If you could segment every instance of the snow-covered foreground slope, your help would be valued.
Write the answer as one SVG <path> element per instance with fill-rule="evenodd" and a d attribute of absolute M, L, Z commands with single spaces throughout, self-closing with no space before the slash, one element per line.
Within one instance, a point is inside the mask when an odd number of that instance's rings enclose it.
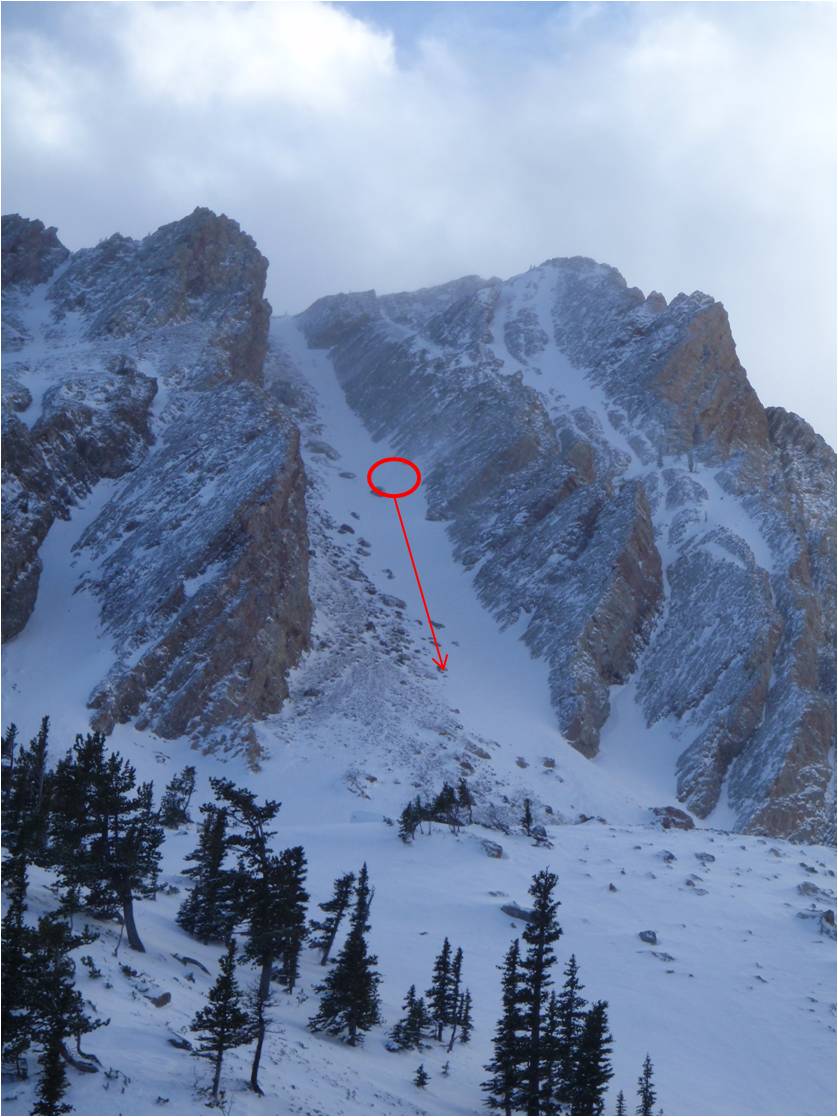
<path fill-rule="evenodd" d="M 366 468 L 392 449 L 371 439 L 347 405 L 325 353 L 309 350 L 293 320 L 274 322 L 268 386 L 289 405 L 302 428 L 311 550 L 311 593 L 315 609 L 312 648 L 289 679 L 290 698 L 278 715 L 256 724 L 263 755 L 255 772 L 242 756 L 196 755 L 187 745 L 119 724 L 110 739 L 159 790 L 186 762 L 199 765 L 198 803 L 207 797 L 209 776 L 223 774 L 282 802 L 276 847 L 302 844 L 308 853 L 311 906 L 327 898 L 334 877 L 367 861 L 375 891 L 371 938 L 381 972 L 385 1023 L 357 1051 L 308 1033 L 304 1025 L 317 1003 L 311 988 L 323 971 L 307 951 L 297 995 L 278 994 L 264 1063 L 262 1100 L 246 1090 L 247 1051 L 228 1056 L 224 1078 L 231 1113 L 478 1113 L 484 1110 L 480 1086 L 499 1003 L 498 962 L 521 927 L 499 909 L 510 900 L 524 905 L 530 876 L 547 863 L 559 874 L 561 962 L 575 952 L 589 998 L 607 998 L 616 1053 L 610 1104 L 621 1087 L 630 1100 L 645 1052 L 653 1055 L 661 1105 L 668 1114 L 821 1114 L 834 1112 L 834 944 L 804 912 L 835 906 L 832 850 L 705 829 L 662 832 L 649 828 L 648 807 L 667 802 L 654 775 L 657 741 L 650 737 L 645 781 L 610 761 L 590 763 L 561 739 L 551 715 L 546 673 L 511 629 L 502 633 L 477 600 L 471 576 L 455 563 L 443 526 L 426 519 L 422 489 L 402 506 L 449 669 L 438 673 L 394 510 L 365 486 Z M 184 894 L 166 891 L 136 907 L 147 954 L 113 953 L 119 928 L 102 924 L 100 941 L 87 949 L 104 974 L 95 980 L 79 965 L 78 984 L 110 1025 L 85 1040 L 108 1073 L 72 1077 L 70 1100 L 79 1113 L 198 1113 L 204 1107 L 194 1088 L 207 1082 L 207 1067 L 167 1042 L 174 1033 L 184 1034 L 214 977 L 219 950 L 202 946 L 178 930 L 173 918 Z M 31 733 L 45 711 L 53 718 L 53 757 L 84 727 L 87 690 L 111 650 L 81 577 L 92 575 L 90 553 L 72 550 L 101 500 L 98 487 L 87 504 L 51 528 L 43 551 L 44 569 L 34 614 L 4 655 L 4 717 Z M 408 985 L 427 986 L 434 957 L 446 935 L 465 951 L 465 980 L 475 997 L 474 1041 L 452 1053 L 450 1077 L 440 1075 L 445 1052 L 389 1054 L 383 1044 Z M 535 848 L 522 834 L 471 827 L 456 837 L 440 828 L 405 847 L 387 822 L 413 796 L 464 772 L 481 794 L 483 819 L 513 825 L 524 794 L 533 798 L 554 848 Z M 196 841 L 192 830 L 166 838 L 163 884 L 183 889 L 183 860 Z M 7 1113 L 28 1113 L 32 1088 L 11 1082 L 3 1089 Z M 46 875 L 33 873 L 30 915 L 54 904 Z M 432 1078 L 424 1092 L 411 1084 L 421 1057 Z M 503 843 L 503 859 L 486 857 L 482 837 Z M 172 1001 L 157 1008 L 146 998 L 167 992 Z M 644 929 L 657 932 L 656 946 L 638 939 Z"/>

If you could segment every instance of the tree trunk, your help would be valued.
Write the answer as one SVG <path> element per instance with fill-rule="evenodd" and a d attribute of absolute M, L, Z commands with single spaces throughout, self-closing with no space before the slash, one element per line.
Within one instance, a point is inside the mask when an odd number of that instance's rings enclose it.
<path fill-rule="evenodd" d="M 263 1092 L 259 1085 L 258 1076 L 266 1028 L 264 1009 L 270 994 L 270 985 L 273 961 L 272 956 L 263 960 L 257 996 L 257 1010 L 258 1014 L 257 1029 L 257 1040 L 251 1067 L 250 1088 L 261 1096 Z"/>
<path fill-rule="evenodd" d="M 451 1033 L 450 1040 L 447 1047 L 447 1053 L 451 1053 L 453 1049 L 454 1044 L 457 1031 L 458 1019 L 455 1017 Z"/>
<path fill-rule="evenodd" d="M 215 1062 L 214 1076 L 212 1090 L 212 1095 L 215 1100 L 217 1100 L 219 1090 L 223 1056 L 223 1051 L 219 1050 L 216 1055 Z"/>
<path fill-rule="evenodd" d="M 133 898 L 130 892 L 122 896 L 123 922 L 129 945 L 134 950 L 140 952 L 145 952 L 144 946 L 138 934 L 134 917 L 133 904 Z"/>

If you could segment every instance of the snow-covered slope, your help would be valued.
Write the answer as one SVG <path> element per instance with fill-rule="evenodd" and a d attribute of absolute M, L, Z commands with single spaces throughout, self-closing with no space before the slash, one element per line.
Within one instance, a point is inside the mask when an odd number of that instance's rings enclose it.
<path fill-rule="evenodd" d="M 295 319 L 273 319 L 261 376 L 196 386 L 184 362 L 192 347 L 179 341 L 216 302 L 199 299 L 176 325 L 120 337 L 129 354 L 140 335 L 156 391 L 150 425 L 156 441 L 137 466 L 79 489 L 48 528 L 38 553 L 43 566 L 31 616 L 4 648 L 4 717 L 29 735 L 49 712 L 54 759 L 90 720 L 89 700 L 116 663 L 125 676 L 145 651 L 141 642 L 124 644 L 108 606 L 110 571 L 161 571 L 167 542 L 181 618 L 190 601 L 234 600 L 228 565 L 192 561 L 187 538 L 213 536 L 205 521 L 219 508 L 234 509 L 230 485 L 254 466 L 255 449 L 293 433 L 303 488 L 311 635 L 295 666 L 280 657 L 266 676 L 283 699 L 241 718 L 248 748 L 220 748 L 218 730 L 180 732 L 131 712 L 114 717 L 110 740 L 159 791 L 187 762 L 198 765 L 197 804 L 209 797 L 209 777 L 223 774 L 283 803 L 275 845 L 306 847 L 312 915 L 336 876 L 367 861 L 375 888 L 371 940 L 381 970 L 384 1023 L 356 1050 L 306 1031 L 322 971 L 310 950 L 294 997 L 277 990 L 263 1068 L 264 1099 L 247 1090 L 247 1051 L 225 1060 L 226 1111 L 234 1113 L 479 1113 L 491 1035 L 499 1008 L 499 964 L 511 939 L 523 930 L 500 906 L 525 902 L 530 877 L 547 863 L 559 874 L 560 963 L 575 952 L 588 997 L 608 999 L 616 1069 L 608 1104 L 622 1087 L 630 1101 L 646 1050 L 654 1059 L 661 1106 L 667 1114 L 820 1114 L 835 1111 L 834 926 L 820 914 L 835 907 L 834 851 L 825 847 L 726 831 L 738 818 L 724 800 L 691 831 L 658 829 L 651 809 L 675 803 L 675 768 L 702 709 L 678 691 L 700 683 L 677 642 L 684 630 L 677 584 L 711 561 L 702 591 L 724 582 L 703 646 L 708 657 L 729 601 L 770 579 L 773 593 L 783 592 L 774 538 L 746 492 L 731 493 L 733 466 L 659 453 L 648 428 L 634 413 L 627 375 L 621 413 L 603 402 L 609 389 L 557 347 L 537 364 L 538 328 L 548 335 L 550 303 L 538 271 L 506 285 L 472 279 L 413 296 L 353 296 Z M 187 1030 L 215 975 L 219 949 L 200 945 L 174 925 L 196 829 L 166 836 L 160 894 L 136 905 L 146 955 L 115 947 L 120 927 L 97 923 L 102 938 L 88 949 L 103 976 L 78 968 L 77 983 L 109 1025 L 86 1039 L 104 1072 L 72 1076 L 69 1099 L 80 1114 L 199 1113 L 208 1068 L 168 1042 Z M 563 603 L 563 571 L 576 587 L 598 586 L 603 618 L 647 641 L 604 642 L 612 663 L 623 657 L 626 677 L 590 680 L 608 703 L 594 759 L 571 747 L 556 716 L 557 671 L 551 626 L 566 623 L 545 596 L 550 586 Z M 472 1044 L 456 1048 L 444 1077 L 445 1050 L 393 1055 L 383 1046 L 410 983 L 424 990 L 445 935 L 462 947 L 477 1020 Z M 426 483 L 400 503 L 449 669 L 439 672 L 393 504 L 369 492 L 365 473 L 375 459 L 400 452 L 421 462 Z M 390 821 L 409 799 L 465 775 L 477 798 L 476 823 L 456 836 L 439 827 L 404 846 Z M 780 465 L 808 507 L 811 566 L 830 528 L 815 442 L 778 417 L 771 424 L 785 449 Z M 18 293 L 16 320 L 34 336 L 20 348 L 14 377 L 32 396 L 16 415 L 37 428 L 45 356 L 29 349 L 40 328 L 55 330 L 42 285 Z M 247 515 L 233 520 L 253 557 L 242 585 L 250 601 L 239 647 L 262 632 L 259 567 L 280 586 L 284 564 L 253 524 L 265 492 L 248 485 Z M 199 431 L 205 392 L 242 393 L 257 409 L 251 422 Z M 555 520 L 563 499 L 593 514 L 589 566 L 620 566 L 621 585 L 598 570 L 572 570 L 567 548 L 584 519 Z M 99 370 L 109 343 L 82 336 L 58 331 L 65 357 Z M 171 519 L 157 543 L 139 520 L 179 471 L 189 481 L 160 503 Z M 29 917 L 55 905 L 48 873 L 33 870 Z M 534 847 L 518 823 L 527 796 L 553 847 Z M 7 1113 L 29 1113 L 33 1086 L 9 1080 L 2 1090 Z M 529 463 L 511 521 L 497 481 Z M 640 321 L 653 319 L 658 302 L 620 294 Z M 618 606 L 630 589 L 650 605 L 627 621 Z M 384 358 L 392 392 L 362 378 Z M 598 663 L 603 646 L 588 641 L 576 663 Z M 421 1057 L 432 1078 L 424 1092 L 411 1083 Z M 469 356 L 474 316 L 491 327 Z M 243 429 L 258 434 L 227 454 L 225 442 Z M 423 427 L 416 413 L 431 398 L 435 422 Z M 502 844 L 503 858 L 487 857 L 483 840 Z M 652 687 L 655 669 L 681 684 Z M 198 440 L 193 478 L 186 452 Z M 350 326 L 334 312 L 350 306 Z M 172 994 L 160 1008 L 147 998 Z M 637 936 L 654 929 L 656 945 Z"/>

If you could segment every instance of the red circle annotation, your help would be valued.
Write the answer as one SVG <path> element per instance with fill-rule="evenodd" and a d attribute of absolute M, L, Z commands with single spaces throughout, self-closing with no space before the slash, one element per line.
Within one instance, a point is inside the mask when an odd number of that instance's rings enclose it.
<path fill-rule="evenodd" d="M 409 496 L 418 489 L 422 481 L 422 475 L 417 465 L 409 459 L 398 457 L 386 457 L 374 462 L 367 474 L 367 482 L 371 490 L 379 496 L 396 500 Z M 376 486 L 372 478 L 375 471 L 381 466 L 388 463 L 399 463 L 407 466 L 414 471 L 416 478 L 415 483 L 409 488 L 401 492 L 395 493 L 387 492 Z"/>

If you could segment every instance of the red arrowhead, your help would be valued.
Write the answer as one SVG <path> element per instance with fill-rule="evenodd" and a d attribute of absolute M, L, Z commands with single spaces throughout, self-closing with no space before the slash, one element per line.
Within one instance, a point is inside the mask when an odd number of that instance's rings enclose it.
<path fill-rule="evenodd" d="M 445 671 L 447 663 L 449 657 L 447 652 L 444 657 L 438 652 L 439 658 L 434 657 L 433 661 L 441 671 Z"/>

